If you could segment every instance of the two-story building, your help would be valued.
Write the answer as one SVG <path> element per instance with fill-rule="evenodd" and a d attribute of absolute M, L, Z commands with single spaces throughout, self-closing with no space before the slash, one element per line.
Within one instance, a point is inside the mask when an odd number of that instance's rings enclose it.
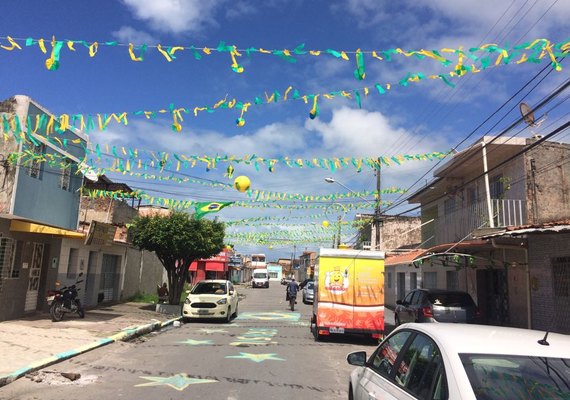
<path fill-rule="evenodd" d="M 434 180 L 411 196 L 409 202 L 421 205 L 422 244 L 429 249 L 414 258 L 410 272 L 417 272 L 429 266 L 453 267 L 458 273 L 447 275 L 461 283 L 460 287 L 472 294 L 488 323 L 542 329 L 550 328 L 542 321 L 557 318 L 552 307 L 547 316 L 538 320 L 532 310 L 543 309 L 544 293 L 535 293 L 532 275 L 539 274 L 544 287 L 554 287 L 553 274 L 532 270 L 537 267 L 529 261 L 536 257 L 532 252 L 536 250 L 529 235 L 511 235 L 504 232 L 529 225 L 538 227 L 547 222 L 570 218 L 569 192 L 570 188 L 570 145 L 547 141 L 527 151 L 527 147 L 541 138 L 501 137 L 497 138 L 485 136 L 466 149 L 456 154 L 445 164 L 434 171 Z M 557 246 L 556 254 L 543 251 L 540 256 L 549 260 L 540 268 L 553 269 L 558 260 L 570 256 L 570 241 L 559 234 L 558 239 L 567 244 Z M 546 296 L 550 305 L 554 300 L 554 295 L 569 291 L 549 289 Z M 570 333 L 570 318 L 553 329 Z M 441 282 L 440 288 L 449 287 L 443 278 L 430 277 L 430 282 Z M 566 265 L 564 274 L 570 274 Z"/>
<path fill-rule="evenodd" d="M 125 223 L 136 214 L 137 210 L 111 198 L 103 199 L 81 198 L 84 187 L 112 190 L 118 186 L 102 175 L 94 183 L 83 177 L 81 162 L 85 157 L 88 138 L 72 127 L 61 125 L 56 117 L 29 97 L 19 95 L 0 102 L 0 127 L 4 139 L 0 144 L 0 280 L 0 320 L 13 319 L 35 311 L 47 309 L 46 293 L 59 282 L 63 286 L 74 283 L 81 273 L 80 294 L 85 305 L 92 306 L 102 301 L 120 301 L 138 292 L 154 293 L 163 276 L 163 268 L 154 254 L 138 250 L 128 244 L 124 232 Z"/>

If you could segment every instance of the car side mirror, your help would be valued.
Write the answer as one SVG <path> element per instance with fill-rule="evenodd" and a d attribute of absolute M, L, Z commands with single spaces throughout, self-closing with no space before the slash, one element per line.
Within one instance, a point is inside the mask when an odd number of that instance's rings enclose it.
<path fill-rule="evenodd" d="M 355 352 L 348 354 L 347 358 L 347 362 L 351 365 L 358 366 L 364 366 L 366 363 L 366 352 L 364 351 L 357 351 L 359 352 Z"/>
<path fill-rule="evenodd" d="M 397 300 L 396 303 L 398 305 L 403 305 L 403 301 L 401 300 Z"/>
<path fill-rule="evenodd" d="M 234 293 L 233 289 L 232 291 L 231 289 L 229 292 L 229 295 L 233 295 Z"/>
<path fill-rule="evenodd" d="M 190 290 L 186 290 L 185 293 L 188 294 L 190 293 Z"/>

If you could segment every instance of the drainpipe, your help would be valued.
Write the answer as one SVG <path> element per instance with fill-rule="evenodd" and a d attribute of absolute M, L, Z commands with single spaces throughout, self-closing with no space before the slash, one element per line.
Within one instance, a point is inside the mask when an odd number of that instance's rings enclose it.
<path fill-rule="evenodd" d="M 532 329 L 532 322 L 531 317 L 532 319 L 531 306 L 531 293 L 530 270 L 530 266 L 528 260 L 528 249 L 524 248 L 526 264 L 527 292 L 527 327 L 528 329 Z"/>
<path fill-rule="evenodd" d="M 482 147 L 483 163 L 484 174 L 486 194 L 486 198 L 488 211 L 489 221 L 489 227 L 494 229 L 494 220 L 492 211 L 492 207 L 490 193 L 490 189 L 488 172 L 487 157 L 486 145 L 484 141 L 481 142 Z"/>

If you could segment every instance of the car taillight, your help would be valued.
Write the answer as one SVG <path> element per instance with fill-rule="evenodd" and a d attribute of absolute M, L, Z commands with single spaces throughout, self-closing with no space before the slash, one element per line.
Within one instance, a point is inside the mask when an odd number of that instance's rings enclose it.
<path fill-rule="evenodd" d="M 427 307 L 422 307 L 422 312 L 425 317 L 433 317 L 433 310 L 431 306 L 425 306 Z"/>

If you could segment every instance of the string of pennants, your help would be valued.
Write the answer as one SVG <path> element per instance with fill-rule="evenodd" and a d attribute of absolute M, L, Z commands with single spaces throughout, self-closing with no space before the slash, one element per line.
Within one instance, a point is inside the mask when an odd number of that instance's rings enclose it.
<path fill-rule="evenodd" d="M 369 157 L 336 157 L 304 159 L 285 156 L 276 158 L 265 158 L 254 154 L 241 157 L 233 155 L 218 155 L 214 156 L 202 155 L 189 155 L 173 153 L 162 151 L 152 151 L 113 146 L 96 144 L 94 148 L 90 143 L 86 148 L 80 139 L 61 139 L 54 135 L 49 134 L 41 138 L 66 150 L 70 144 L 84 147 L 87 164 L 94 165 L 105 159 L 111 158 L 113 164 L 108 168 L 114 172 L 130 172 L 135 169 L 144 170 L 157 169 L 161 171 L 173 169 L 178 172 L 182 168 L 194 168 L 198 165 L 205 167 L 206 171 L 216 168 L 218 164 L 223 163 L 229 164 L 226 170 L 228 178 L 231 178 L 234 170 L 232 164 L 240 164 L 252 166 L 259 172 L 261 165 L 270 172 L 274 172 L 276 165 L 284 165 L 290 168 L 319 168 L 329 170 L 333 172 L 339 169 L 353 167 L 358 173 L 365 167 L 376 169 L 386 166 L 399 165 L 408 161 L 431 161 L 445 158 L 450 152 L 433 152 L 417 154 L 404 154 L 391 156 Z M 37 147 L 41 144 L 33 132 L 27 130 L 18 132 L 10 129 L 10 122 L 6 127 L 6 122 L 10 120 L 18 120 L 18 118 L 7 119 L 6 115 L 1 115 L 0 131 L 4 134 L 4 141 L 9 140 L 9 133 L 17 140 Z M 15 156 L 24 155 L 29 158 L 37 157 L 37 162 L 64 163 L 65 156 L 59 155 L 36 155 L 32 150 L 20 152 L 23 154 L 14 153 Z M 101 168 L 97 171 L 100 176 L 105 173 L 105 168 Z"/>
<path fill-rule="evenodd" d="M 141 191 L 137 191 L 127 192 L 119 190 L 114 191 L 98 189 L 90 189 L 82 188 L 82 194 L 92 199 L 101 198 L 111 198 L 115 200 L 138 199 L 143 200 L 148 204 L 166 207 L 177 210 L 182 210 L 189 209 L 195 206 L 198 202 L 191 200 L 181 200 L 149 195 Z M 255 208 L 266 208 L 296 210 L 326 209 L 330 206 L 327 204 L 283 204 L 275 202 L 261 202 L 253 201 L 236 201 L 226 207 Z M 357 210 L 373 208 L 374 205 L 369 202 L 354 202 L 345 204 L 346 210 Z M 389 201 L 383 201 L 381 205 L 388 206 L 393 203 Z"/>
<path fill-rule="evenodd" d="M 375 60 L 390 62 L 393 56 L 401 55 L 407 57 L 434 60 L 447 67 L 455 62 L 445 57 L 449 54 L 458 57 L 454 69 L 459 70 L 463 69 L 465 59 L 482 62 L 483 66 L 489 65 L 490 61 L 489 56 L 494 54 L 498 56 L 497 64 L 501 62 L 507 63 L 520 56 L 518 63 L 542 58 L 544 52 L 551 58 L 553 65 L 558 71 L 562 67 L 556 60 L 560 53 L 568 49 L 569 40 L 557 43 L 552 43 L 546 39 L 539 39 L 510 47 L 501 47 L 496 44 L 485 44 L 465 50 L 461 47 L 456 49 L 444 48 L 437 50 L 404 50 L 400 48 L 394 48 L 383 50 L 364 50 L 358 49 L 354 51 L 329 49 L 323 50 L 307 50 L 304 43 L 300 44 L 293 49 L 267 49 L 251 47 L 240 49 L 235 45 L 229 45 L 224 41 L 220 41 L 216 47 L 187 45 L 157 45 L 122 43 L 116 41 L 96 42 L 90 42 L 83 40 L 56 40 L 55 35 L 50 39 L 38 38 L 15 39 L 10 36 L 0 37 L 9 44 L 1 44 L 0 48 L 9 51 L 22 50 L 21 42 L 26 48 L 37 47 L 44 54 L 50 54 L 45 63 L 46 68 L 51 71 L 59 70 L 62 50 L 66 48 L 71 52 L 76 52 L 76 45 L 82 46 L 88 50 L 88 54 L 92 58 L 96 56 L 100 47 L 127 47 L 130 58 L 133 62 L 143 62 L 148 49 L 154 49 L 160 53 L 167 62 L 177 61 L 177 56 L 183 52 L 190 52 L 195 60 L 200 60 L 205 56 L 210 56 L 214 54 L 228 54 L 231 60 L 231 70 L 237 73 L 243 73 L 245 69 L 237 60 L 245 54 L 249 57 L 253 54 L 269 55 L 277 57 L 290 63 L 296 63 L 298 57 L 307 56 L 325 56 L 345 61 L 352 61 L 349 55 L 353 55 L 356 68 L 354 72 L 355 78 L 361 80 L 365 78 L 365 68 L 364 55 L 368 56 Z M 526 52 L 531 51 L 530 57 Z"/>
<path fill-rule="evenodd" d="M 461 77 L 470 72 L 477 73 L 492 66 L 527 63 L 540 63 L 542 59 L 548 57 L 553 68 L 559 72 L 562 68 L 556 57 L 566 57 L 570 46 L 570 40 L 553 43 L 546 39 L 538 39 L 505 49 L 495 44 L 487 44 L 466 50 L 462 48 L 452 49 L 405 51 L 399 48 L 380 51 L 365 51 L 357 50 L 353 52 L 356 62 L 355 76 L 359 81 L 365 78 L 364 55 L 369 54 L 376 59 L 390 61 L 392 56 L 399 54 L 410 57 L 435 59 L 445 66 L 449 66 L 454 63 L 441 55 L 449 52 L 457 57 L 457 62 L 449 73 L 431 75 L 420 72 L 408 74 L 397 83 L 405 87 L 411 82 L 416 83 L 424 79 L 440 80 L 452 87 L 456 86 L 447 78 L 454 77 Z M 355 100 L 360 108 L 363 95 L 367 96 L 372 92 L 377 92 L 381 95 L 392 89 L 393 84 L 389 83 L 383 84 L 377 83 L 370 86 L 348 90 L 342 90 L 317 94 L 302 94 L 291 86 L 287 87 L 283 95 L 276 90 L 269 95 L 257 96 L 251 100 L 245 101 L 222 99 L 210 106 L 176 107 L 173 103 L 166 108 L 155 111 L 142 110 L 133 112 L 99 113 L 92 115 L 76 114 L 72 115 L 66 114 L 46 120 L 36 120 L 36 130 L 40 124 L 46 125 L 48 134 L 53 129 L 63 131 L 72 127 L 88 133 L 97 128 L 103 132 L 112 121 L 127 125 L 129 116 L 143 116 L 150 119 L 162 114 L 170 114 L 173 120 L 172 129 L 177 132 L 181 132 L 184 115 L 193 114 L 196 118 L 200 112 L 212 113 L 219 109 L 240 109 L 240 115 L 236 120 L 236 125 L 240 127 L 245 125 L 244 115 L 252 105 L 267 104 L 291 100 L 302 100 L 311 106 L 309 117 L 314 120 L 319 114 L 318 99 L 331 100 L 339 96 Z M 304 52 L 303 47 L 298 47 L 293 52 L 286 50 L 274 50 L 268 52 L 290 61 L 295 58 L 291 54 L 301 55 L 308 54 L 315 55 L 328 54 L 340 59 L 348 61 L 350 52 L 333 50 Z M 56 70 L 59 66 L 59 56 L 65 42 L 53 39 L 49 42 L 52 46 L 50 58 L 46 62 L 46 67 L 51 70 Z M 235 60 L 239 53 L 236 46 L 227 46 L 223 41 L 215 50 L 219 52 L 229 53 L 233 59 L 232 69 L 242 73 L 243 69 Z M 75 44 L 81 44 L 89 48 L 90 57 L 94 57 L 98 50 L 100 44 L 96 42 L 74 41 L 65 41 L 69 50 L 74 51 Z M 175 52 L 187 49 L 193 51 L 198 49 L 193 46 L 168 46 L 165 51 L 159 44 L 156 49 L 172 60 Z M 8 40 L 9 45 L 0 45 L 2 49 L 10 51 L 23 50 L 16 40 L 8 36 L 2 39 Z M 45 39 L 30 39 L 25 40 L 27 47 L 36 45 L 46 54 Z M 250 48 L 248 55 L 254 52 L 268 54 L 265 50 Z M 206 47 L 200 49 L 206 54 L 211 54 L 213 49 Z M 119 44 L 115 42 L 106 42 L 102 45 L 114 46 Z M 129 44 L 132 58 L 134 46 Z M 466 60 L 472 61 L 472 65 L 465 65 Z M 142 61 L 141 57 L 133 57 L 138 61 Z M 480 67 L 475 66 L 475 62 L 480 62 Z M 496 56 L 494 63 L 490 56 Z M 476 55 L 480 51 L 484 55 Z"/>

